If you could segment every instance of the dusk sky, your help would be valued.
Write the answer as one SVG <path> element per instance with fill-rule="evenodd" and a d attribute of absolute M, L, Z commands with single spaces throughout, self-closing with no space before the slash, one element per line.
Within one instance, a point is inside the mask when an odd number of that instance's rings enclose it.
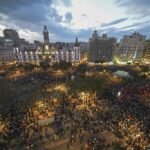
<path fill-rule="evenodd" d="M 46 24 L 49 31 L 50 37 L 50 42 L 61 41 L 74 41 L 76 36 L 78 37 L 80 41 L 88 41 L 89 38 L 94 30 L 97 29 L 99 34 L 106 33 L 110 36 L 113 36 L 119 39 L 125 34 L 130 34 L 135 31 L 139 32 L 145 35 L 149 38 L 150 36 L 150 0 L 0 0 L 0 36 L 3 36 L 2 30 L 6 28 L 10 28 L 14 29 L 18 31 L 20 36 L 31 42 L 34 40 L 39 40 L 43 41 L 43 37 L 42 33 L 44 24 L 45 26 Z"/>

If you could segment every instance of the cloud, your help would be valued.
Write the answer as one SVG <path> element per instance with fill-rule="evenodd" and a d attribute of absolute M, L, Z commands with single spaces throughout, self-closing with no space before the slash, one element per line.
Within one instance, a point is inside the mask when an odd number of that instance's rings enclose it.
<path fill-rule="evenodd" d="M 123 27 L 122 27 L 118 29 L 123 30 L 126 29 L 124 30 L 128 29 L 127 30 L 131 28 L 140 28 L 146 25 L 147 26 L 150 22 L 150 21 L 146 21 L 142 22 L 137 22 Z"/>
<path fill-rule="evenodd" d="M 59 15 L 58 11 L 56 9 L 53 5 L 53 1 L 51 0 L 18 0 L 20 1 L 14 0 L 7 0 L 3 1 L 0 1 L 0 18 L 1 20 L 0 25 L 2 25 L 9 28 L 13 28 L 19 31 L 24 30 L 25 31 L 20 33 L 22 37 L 27 37 L 27 33 L 28 34 L 30 38 L 29 38 L 31 41 L 40 37 L 38 35 L 42 36 L 41 35 L 44 25 L 47 25 L 49 29 L 50 34 L 52 33 L 56 36 L 61 36 L 59 37 L 65 36 L 65 32 L 66 34 L 70 33 L 71 35 L 71 31 L 69 29 L 65 29 L 61 26 L 61 22 L 63 22 L 63 17 L 66 19 L 67 23 L 70 23 L 72 19 L 72 14 L 69 12 L 64 16 Z M 71 0 L 58 0 L 57 6 L 58 5 L 62 3 L 66 6 L 69 7 L 71 4 Z M 31 35 L 33 35 L 33 40 L 32 40 Z M 32 32 L 36 33 L 38 34 L 32 34 Z M 60 34 L 63 32 L 63 35 Z M 42 39 L 42 38 L 43 37 L 39 38 Z M 59 31 L 61 30 L 62 32 Z M 62 31 L 65 30 L 64 32 Z"/>
<path fill-rule="evenodd" d="M 64 5 L 68 7 L 72 6 L 72 1 L 70 0 L 61 0 Z"/>
<path fill-rule="evenodd" d="M 149 8 L 150 4 L 150 0 L 116 0 L 116 4 L 121 7 L 125 7 L 127 10 L 127 14 L 133 14 L 141 16 L 149 16 L 150 10 L 150 6 Z"/>
<path fill-rule="evenodd" d="M 65 15 L 65 18 L 66 22 L 70 23 L 72 21 L 73 17 L 71 12 L 67 12 Z"/>
<path fill-rule="evenodd" d="M 82 17 L 89 17 L 85 14 L 82 14 Z"/>
<path fill-rule="evenodd" d="M 52 4 L 55 6 L 59 5 L 67 7 L 71 7 L 73 4 L 72 5 L 72 0 L 52 0 Z"/>
<path fill-rule="evenodd" d="M 115 25 L 123 22 L 129 19 L 127 18 L 122 18 L 118 19 L 108 23 L 103 23 L 102 22 L 101 27 L 105 27 Z"/>
<path fill-rule="evenodd" d="M 120 17 L 120 19 L 115 20 L 111 22 L 100 24 L 102 25 L 98 28 L 99 23 L 92 25 L 92 19 L 90 20 L 91 25 L 88 26 L 89 28 L 85 25 L 84 29 L 78 30 L 74 30 L 73 24 L 78 23 L 80 26 L 80 21 L 75 22 L 75 18 L 82 18 L 81 22 L 87 21 L 86 23 L 87 25 L 90 18 L 90 14 L 86 15 L 87 11 L 79 12 L 79 17 L 77 17 L 73 11 L 74 9 L 72 8 L 75 3 L 73 0 L 0 0 L 0 31 L 7 27 L 7 28 L 11 28 L 15 29 L 20 33 L 20 37 L 24 37 L 28 40 L 32 41 L 37 40 L 43 40 L 42 32 L 43 30 L 43 26 L 46 25 L 49 31 L 50 37 L 50 41 L 74 41 L 76 35 L 80 39 L 86 41 L 91 37 L 93 29 L 92 28 L 94 25 L 98 29 L 105 28 L 99 32 L 106 32 L 110 34 L 110 36 L 115 36 L 119 38 L 123 35 L 131 32 L 136 29 L 137 29 L 145 34 L 147 29 L 147 36 L 149 32 L 148 26 L 150 23 L 141 19 L 138 24 L 138 19 L 131 20 L 126 17 Z M 150 1 L 148 0 L 117 0 L 117 6 L 126 8 L 130 14 L 136 14 L 133 17 L 137 18 L 145 15 L 147 16 L 149 11 Z M 124 26 L 119 29 L 114 26 L 118 24 L 120 25 L 124 24 Z"/>

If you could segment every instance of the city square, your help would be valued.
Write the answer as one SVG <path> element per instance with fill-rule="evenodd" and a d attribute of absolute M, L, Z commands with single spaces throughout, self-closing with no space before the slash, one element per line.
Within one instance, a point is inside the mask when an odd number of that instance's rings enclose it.
<path fill-rule="evenodd" d="M 0 150 L 150 150 L 150 27 L 150 0 L 110 0 L 108 1 L 98 0 L 21 0 L 0 0 L 0 104 Z"/>
<path fill-rule="evenodd" d="M 8 68 L 7 74 L 1 82 L 1 91 L 3 90 L 1 96 L 4 102 L 1 105 L 2 116 L 1 117 L 1 140 L 4 144 L 0 146 L 5 146 L 10 149 L 24 149 L 28 147 L 31 149 L 76 149 L 92 149 L 93 146 L 96 149 L 115 149 L 118 145 L 119 149 L 127 147 L 131 149 L 137 147 L 144 149 L 149 145 L 149 109 L 150 105 L 149 101 L 150 93 L 149 79 L 143 77 L 139 71 L 134 69 L 135 66 L 108 66 L 99 65 L 87 67 L 86 75 L 81 75 L 82 71 L 75 67 L 71 70 L 59 70 L 57 71 L 50 68 L 44 73 L 41 67 L 39 71 L 33 71 L 32 73 L 26 72 L 17 77 L 8 76 L 14 71 Z M 120 68 L 127 70 L 134 78 L 125 78 L 114 75 L 112 70 L 119 70 Z M 14 67 L 14 70 L 19 70 L 18 67 Z M 121 94 L 117 95 L 120 90 Z M 7 88 L 9 85 L 9 92 Z M 59 72 L 64 72 L 63 74 Z"/>

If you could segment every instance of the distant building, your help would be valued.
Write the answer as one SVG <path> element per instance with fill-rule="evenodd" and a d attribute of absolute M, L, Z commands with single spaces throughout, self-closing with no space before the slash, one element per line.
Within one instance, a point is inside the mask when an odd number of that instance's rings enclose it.
<path fill-rule="evenodd" d="M 4 29 L 3 32 L 5 38 L 8 39 L 12 40 L 14 42 L 19 46 L 19 36 L 17 31 L 12 29 Z"/>
<path fill-rule="evenodd" d="M 51 55 L 50 62 L 54 63 L 55 62 L 60 62 L 62 60 L 69 62 L 76 63 L 80 61 L 80 46 L 77 39 L 73 47 L 68 44 L 62 43 L 59 43 L 59 47 L 57 42 L 57 46 L 52 46 L 50 47 Z M 30 49 L 25 50 L 21 50 L 17 47 L 14 48 L 14 53 L 16 57 L 17 62 L 23 62 L 21 63 L 28 62 L 38 62 L 42 61 L 46 59 L 45 56 L 46 56 L 43 50 L 43 47 L 37 47 L 36 50 L 28 50 Z"/>
<path fill-rule="evenodd" d="M 39 47 L 43 47 L 43 43 L 39 41 L 35 40 L 34 39 L 34 44 L 36 48 Z"/>
<path fill-rule="evenodd" d="M 2 48 L 4 49 L 0 49 L 0 63 L 8 63 L 14 61 L 15 61 L 15 56 L 13 50 L 9 48 Z"/>
<path fill-rule="evenodd" d="M 140 61 L 143 55 L 144 45 L 146 38 L 146 36 L 144 36 L 136 32 L 131 35 L 125 35 L 124 34 L 123 39 L 121 39 L 118 49 L 118 56 L 121 62 L 122 61 Z"/>
<path fill-rule="evenodd" d="M 14 47 L 14 52 L 16 59 L 17 62 L 22 63 L 26 63 L 24 62 L 28 63 L 35 62 L 40 62 L 42 59 L 42 52 L 39 50 L 20 50 L 16 47 L 15 49 Z"/>
<path fill-rule="evenodd" d="M 12 40 L 4 38 L 5 37 L 0 37 L 0 63 L 5 63 L 10 62 L 15 60 L 15 56 L 13 52 L 13 46 L 14 42 Z"/>
<path fill-rule="evenodd" d="M 34 45 L 28 44 L 32 46 L 25 49 L 21 50 L 19 46 L 18 48 L 16 44 L 14 48 L 14 53 L 16 57 L 17 62 L 38 62 L 46 60 L 53 63 L 56 62 L 58 62 L 62 60 L 69 61 L 74 63 L 75 62 L 79 62 L 80 60 L 80 45 L 77 38 L 76 39 L 75 43 L 66 43 L 58 42 L 54 44 L 51 43 L 51 46 L 49 43 L 49 34 L 47 29 L 45 25 L 44 28 L 43 34 L 44 40 L 44 44 L 43 44 L 38 41 L 34 41 Z M 35 46 L 35 48 L 32 47 Z"/>
<path fill-rule="evenodd" d="M 144 44 L 144 48 L 143 52 L 142 61 L 144 63 L 150 63 L 150 40 L 146 40 Z"/>
<path fill-rule="evenodd" d="M 74 57 L 75 61 L 80 61 L 80 45 L 78 41 L 78 39 L 77 37 L 74 45 L 74 52 L 73 50 L 74 54 Z"/>
<path fill-rule="evenodd" d="M 99 36 L 96 30 L 95 30 L 92 36 L 93 37 L 89 39 L 89 49 L 88 53 L 89 57 L 89 62 L 111 62 L 113 59 L 113 57 L 116 47 L 117 40 L 115 38 L 111 37 L 107 37 L 107 34 L 103 34 L 102 37 L 99 37 Z"/>
<path fill-rule="evenodd" d="M 46 60 L 51 60 L 51 54 L 49 42 L 49 33 L 46 26 L 44 26 L 43 34 L 44 40 L 43 53 L 43 59 Z"/>
<path fill-rule="evenodd" d="M 58 62 L 62 60 L 63 60 L 75 63 L 80 61 L 81 57 L 80 59 L 80 45 L 77 38 L 76 39 L 76 40 L 74 44 L 62 43 L 61 42 L 57 43 L 55 48 L 52 49 L 52 62 Z"/>
<path fill-rule="evenodd" d="M 44 26 L 43 34 L 44 40 L 44 44 L 49 44 L 49 33 L 46 26 Z"/>
<path fill-rule="evenodd" d="M 23 38 L 20 38 L 19 43 L 19 46 L 17 46 L 21 49 L 19 50 L 23 50 L 28 49 L 29 44 L 30 43 Z M 18 45 L 18 44 L 15 43 L 15 45 Z"/>

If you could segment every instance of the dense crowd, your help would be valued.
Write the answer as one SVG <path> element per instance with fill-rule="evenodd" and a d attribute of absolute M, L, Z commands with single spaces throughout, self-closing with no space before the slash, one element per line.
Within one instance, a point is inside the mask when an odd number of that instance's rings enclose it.
<path fill-rule="evenodd" d="M 48 141 L 50 143 L 60 139 L 70 138 L 66 148 L 70 150 L 70 146 L 74 145 L 74 143 L 79 142 L 81 149 L 93 150 L 108 149 L 111 145 L 107 143 L 106 139 L 103 137 L 102 133 L 107 130 L 115 135 L 119 139 L 122 146 L 129 148 L 132 150 L 143 150 L 150 145 L 150 104 L 149 100 L 150 96 L 150 81 L 141 81 L 137 82 L 128 82 L 125 84 L 107 89 L 105 93 L 104 98 L 93 96 L 81 97 L 76 94 L 71 97 L 68 97 L 67 93 L 61 93 L 61 100 L 56 102 L 53 98 L 43 99 L 42 105 L 33 107 L 34 108 L 23 106 L 21 105 L 22 101 L 14 101 L 14 102 L 9 109 L 9 113 L 6 119 L 1 119 L 5 124 L 5 126 L 0 133 L 0 148 L 6 150 L 10 146 L 19 145 L 24 145 L 26 149 L 30 149 L 34 148 L 34 141 L 39 140 L 41 145 L 43 145 L 45 141 L 45 137 Z M 57 84 L 66 82 L 68 80 L 65 78 L 53 78 L 49 79 L 41 75 L 39 78 L 43 80 L 46 84 Z M 43 127 L 39 125 L 39 121 L 48 119 L 49 117 L 55 120 L 49 124 Z M 35 81 L 35 76 L 23 80 L 20 84 L 27 84 L 28 82 Z M 42 91 L 46 94 L 46 90 Z M 87 135 L 88 139 L 85 138 Z M 120 93 L 118 96 L 118 91 Z"/>

